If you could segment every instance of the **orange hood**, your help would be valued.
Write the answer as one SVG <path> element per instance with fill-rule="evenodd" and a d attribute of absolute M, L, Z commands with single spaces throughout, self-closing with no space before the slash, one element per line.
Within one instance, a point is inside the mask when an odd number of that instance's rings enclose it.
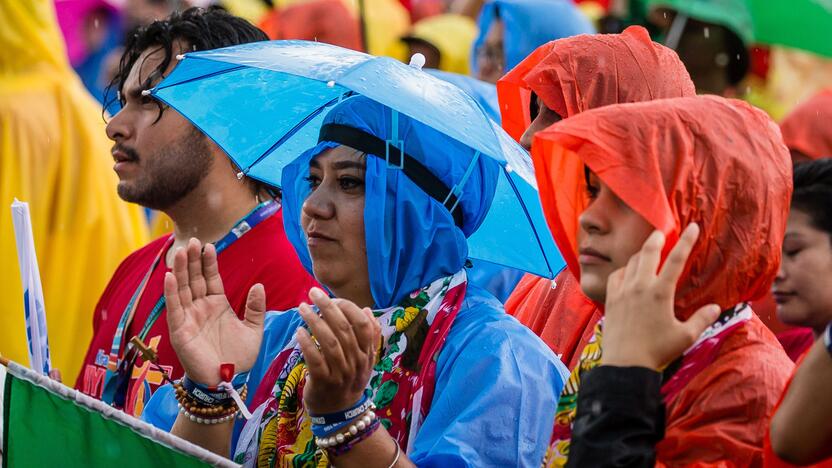
<path fill-rule="evenodd" d="M 781 129 L 786 146 L 799 151 L 813 159 L 825 157 L 832 157 L 832 130 L 829 125 L 832 114 L 832 89 L 822 91 L 804 103 L 799 106 L 784 119 L 781 125 Z"/>
<path fill-rule="evenodd" d="M 518 140 L 530 123 L 529 104 L 532 91 L 538 95 L 548 107 L 565 119 L 587 110 L 607 105 L 695 95 L 695 88 L 683 64 L 673 50 L 651 41 L 647 30 L 639 26 L 628 27 L 622 34 L 581 35 L 550 42 L 541 46 L 503 77 L 497 84 L 503 126 L 510 135 Z"/>
<path fill-rule="evenodd" d="M 579 278 L 580 272 L 576 259 L 579 216 L 588 204 L 584 171 L 585 164 L 629 206 L 668 238 L 668 251 L 675 243 L 683 228 L 693 221 L 700 225 L 702 231 L 679 283 L 676 299 L 677 314 L 684 318 L 704 304 L 716 303 L 725 308 L 761 297 L 768 291 L 778 268 L 792 189 L 791 162 L 776 125 L 761 111 L 739 101 L 710 96 L 679 98 L 603 107 L 564 120 L 536 134 L 533 146 L 533 158 L 542 202 L 549 226 L 572 272 Z"/>

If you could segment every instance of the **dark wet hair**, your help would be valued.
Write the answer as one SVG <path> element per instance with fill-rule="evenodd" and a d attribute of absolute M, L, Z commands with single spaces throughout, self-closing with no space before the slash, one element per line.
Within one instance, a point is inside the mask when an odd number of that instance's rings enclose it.
<path fill-rule="evenodd" d="M 128 75 L 142 53 L 149 48 L 156 47 L 164 51 L 164 59 L 142 85 L 144 89 L 150 88 L 153 81 L 159 78 L 174 59 L 174 44 L 178 41 L 184 42 L 189 50 L 196 51 L 207 50 L 260 41 L 269 40 L 266 34 L 243 18 L 237 17 L 220 8 L 190 8 L 180 13 L 176 12 L 166 19 L 156 21 L 128 36 L 126 40 L 125 49 L 120 61 L 117 72 L 107 88 L 105 95 L 108 97 L 105 108 L 116 99 L 120 100 L 123 106 L 124 102 L 121 92 Z M 159 118 L 165 108 L 159 102 Z"/>
<path fill-rule="evenodd" d="M 725 52 L 728 54 L 729 62 L 726 68 L 726 72 L 728 83 L 732 86 L 736 86 L 742 81 L 749 71 L 751 63 L 750 54 L 747 46 L 739 36 L 730 29 L 722 27 L 725 31 L 724 40 L 725 38 Z"/>
<path fill-rule="evenodd" d="M 810 216 L 812 226 L 832 236 L 832 159 L 826 158 L 798 164 L 794 168 L 794 190 L 790 208 L 800 210 Z"/>

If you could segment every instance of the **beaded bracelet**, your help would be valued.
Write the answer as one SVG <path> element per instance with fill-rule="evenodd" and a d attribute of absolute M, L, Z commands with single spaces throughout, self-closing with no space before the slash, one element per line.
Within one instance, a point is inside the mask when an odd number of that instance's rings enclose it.
<path fill-rule="evenodd" d="M 372 436 L 380 426 L 380 420 L 375 419 L 366 429 L 349 440 L 345 440 L 344 443 L 329 447 L 325 449 L 330 456 L 341 456 L 353 449 L 356 445 Z"/>
<path fill-rule="evenodd" d="M 230 421 L 236 417 L 238 410 L 235 409 L 232 413 L 221 416 L 217 418 L 207 418 L 195 415 L 191 413 L 187 410 L 179 403 L 179 412 L 189 418 L 193 422 L 200 424 L 205 424 L 210 425 L 222 423 Z"/>
<path fill-rule="evenodd" d="M 332 448 L 356 437 L 360 432 L 362 433 L 376 430 L 378 426 L 372 423 L 377 422 L 375 413 L 369 409 L 363 416 L 352 423 L 345 432 L 338 433 L 328 437 L 315 437 L 315 441 L 318 447 L 325 449 Z"/>

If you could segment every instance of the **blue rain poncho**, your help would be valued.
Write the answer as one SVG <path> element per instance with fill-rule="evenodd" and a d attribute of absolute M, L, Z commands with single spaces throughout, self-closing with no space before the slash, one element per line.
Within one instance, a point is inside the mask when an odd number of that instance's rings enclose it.
<path fill-rule="evenodd" d="M 481 10 L 478 21 L 479 35 L 475 41 L 472 56 L 472 70 L 477 71 L 477 51 L 483 44 L 491 25 L 498 15 L 505 25 L 503 44 L 505 64 L 504 71 L 508 72 L 541 45 L 552 40 L 583 34 L 593 34 L 595 30 L 591 23 L 578 9 L 571 0 L 493 0 L 486 3 Z"/>
<path fill-rule="evenodd" d="M 563 386 L 567 370 L 542 341 L 503 310 L 498 300 L 469 282 L 463 303 L 437 358 L 435 393 L 428 414 L 414 440 L 410 458 L 420 466 L 539 466 L 551 434 L 557 398 Z M 489 209 L 497 175 L 496 161 L 486 158 L 475 158 L 471 149 L 405 116 L 398 115 L 398 136 L 391 130 L 396 120 L 391 110 L 363 97 L 353 97 L 336 106 L 326 117 L 323 123 L 350 127 L 382 139 L 399 139 L 406 152 L 449 188 L 465 181 L 455 217 L 442 202 L 426 193 L 401 170 L 389 166 L 382 155 L 369 154 L 366 159 L 364 221 L 371 292 L 377 308 L 396 304 L 407 294 L 443 276 L 454 274 L 464 267 L 467 254 L 466 238 L 476 230 Z M 283 197 L 286 232 L 306 268 L 313 270 L 300 222 L 300 209 L 310 190 L 307 180 L 310 161 L 320 153 L 338 145 L 326 139 L 299 157 L 283 170 Z M 249 378 L 250 400 L 275 357 L 289 343 L 302 321 L 296 310 L 267 314 L 263 343 Z M 142 417 L 158 427 L 169 430 L 177 414 L 176 402 L 169 386 L 156 392 L 146 407 Z M 236 446 L 241 424 L 237 425 L 232 446 Z"/>

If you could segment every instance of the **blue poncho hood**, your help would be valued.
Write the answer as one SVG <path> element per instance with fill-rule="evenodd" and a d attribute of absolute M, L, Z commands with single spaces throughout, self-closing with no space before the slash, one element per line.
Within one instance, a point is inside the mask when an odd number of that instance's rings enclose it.
<path fill-rule="evenodd" d="M 397 146 L 427 169 L 449 189 L 462 186 L 458 194 L 457 221 L 441 200 L 430 196 L 401 170 L 386 162 L 384 154 L 368 154 L 366 159 L 364 220 L 366 251 L 371 289 L 376 308 L 390 307 L 400 302 L 405 295 L 427 285 L 438 278 L 456 273 L 464 266 L 468 253 L 466 238 L 476 231 L 485 217 L 493 199 L 499 168 L 497 162 L 417 121 L 361 96 L 346 99 L 334 107 L 324 119 L 322 129 L 340 125 L 365 132 L 382 140 L 398 139 Z M 310 191 L 308 177 L 310 161 L 323 152 L 340 144 L 324 139 L 284 168 L 282 175 L 284 222 L 287 236 L 307 270 L 312 272 L 312 264 L 300 218 L 302 206 Z"/>
<path fill-rule="evenodd" d="M 492 23 L 498 17 L 503 21 L 505 30 L 503 43 L 505 64 L 504 71 L 508 72 L 541 45 L 552 40 L 583 34 L 590 34 L 596 32 L 591 23 L 577 8 L 571 0 L 494 0 L 486 2 L 481 10 L 478 21 L 479 35 L 475 41 L 472 56 L 472 70 L 477 71 L 477 51 L 484 42 Z"/>

